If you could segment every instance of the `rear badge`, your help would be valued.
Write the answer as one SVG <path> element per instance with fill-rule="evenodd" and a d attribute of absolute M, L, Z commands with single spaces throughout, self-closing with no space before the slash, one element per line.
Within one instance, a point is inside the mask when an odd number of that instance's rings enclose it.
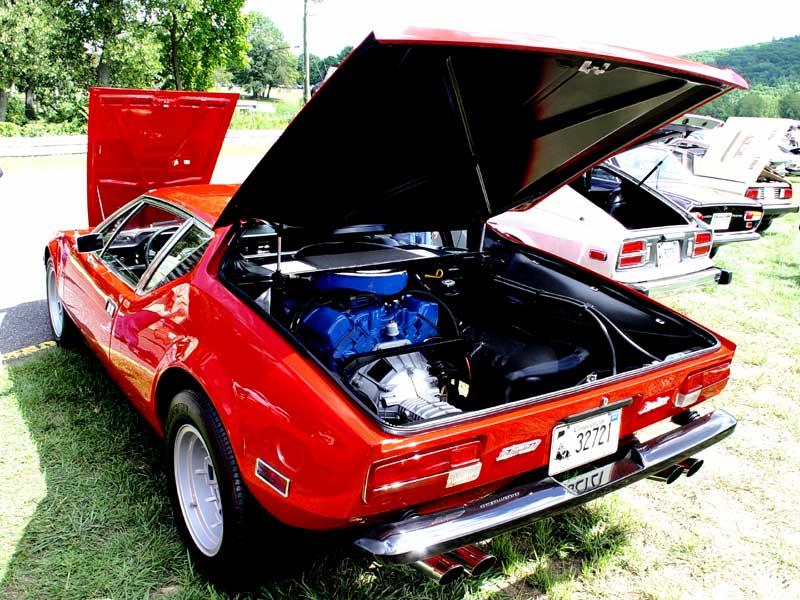
<path fill-rule="evenodd" d="M 285 498 L 289 495 L 290 480 L 271 466 L 258 457 L 256 464 L 255 473 L 258 478 Z"/>
<path fill-rule="evenodd" d="M 638 413 L 640 415 L 644 414 L 661 407 L 667 404 L 670 399 L 670 395 L 660 396 L 655 399 L 650 401 L 644 402 L 641 408 Z"/>
<path fill-rule="evenodd" d="M 532 452 L 538 448 L 541 442 L 541 438 L 539 438 L 506 447 L 501 450 L 496 459 L 498 461 L 505 460 L 520 455 Z"/>

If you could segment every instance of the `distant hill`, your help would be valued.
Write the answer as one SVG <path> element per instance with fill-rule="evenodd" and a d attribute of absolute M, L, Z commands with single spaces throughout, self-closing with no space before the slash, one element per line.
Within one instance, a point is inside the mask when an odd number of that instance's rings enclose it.
<path fill-rule="evenodd" d="M 782 83 L 800 83 L 800 35 L 792 37 L 779 39 L 768 42 L 728 49 L 705 51 L 686 56 L 689 59 L 715 66 L 733 69 L 739 73 L 752 85 L 761 85 L 776 86 Z"/>
<path fill-rule="evenodd" d="M 686 58 L 711 65 L 735 70 L 747 80 L 751 87 L 749 92 L 733 92 L 702 108 L 699 112 L 723 118 L 730 116 L 747 116 L 786 117 L 800 120 L 800 35 L 757 44 L 727 49 L 705 51 L 687 55 Z"/>

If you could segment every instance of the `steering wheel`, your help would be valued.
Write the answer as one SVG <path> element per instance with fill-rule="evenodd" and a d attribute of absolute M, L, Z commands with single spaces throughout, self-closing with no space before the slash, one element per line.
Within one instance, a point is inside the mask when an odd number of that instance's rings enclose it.
<path fill-rule="evenodd" d="M 144 261 L 145 267 L 148 267 L 155 256 L 163 245 L 154 248 L 155 242 L 158 238 L 169 234 L 170 235 L 174 233 L 179 227 L 179 225 L 167 225 L 156 230 L 147 240 L 144 251 Z M 167 239 L 163 242 L 166 243 Z"/>

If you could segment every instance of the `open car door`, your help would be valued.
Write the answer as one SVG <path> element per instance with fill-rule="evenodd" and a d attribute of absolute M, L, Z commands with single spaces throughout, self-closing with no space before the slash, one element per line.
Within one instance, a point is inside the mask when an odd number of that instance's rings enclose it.
<path fill-rule="evenodd" d="M 87 170 L 87 208 L 89 225 L 94 226 L 132 199 L 152 188 L 181 185 L 209 183 L 238 98 L 238 94 L 189 91 L 139 90 L 92 88 L 90 92 L 89 110 Z"/>

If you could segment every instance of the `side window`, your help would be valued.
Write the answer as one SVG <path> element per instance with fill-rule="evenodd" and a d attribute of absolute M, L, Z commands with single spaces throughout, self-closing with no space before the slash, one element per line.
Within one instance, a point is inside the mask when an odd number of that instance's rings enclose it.
<path fill-rule="evenodd" d="M 210 234 L 196 225 L 192 225 L 171 248 L 158 265 L 144 288 L 145 291 L 151 291 L 162 284 L 173 280 L 191 271 L 201 257 L 211 238 Z"/>
<path fill-rule="evenodd" d="M 621 180 L 612 173 L 601 168 L 594 168 L 591 173 L 592 181 L 593 183 L 606 184 L 605 188 L 609 186 L 616 187 L 621 186 Z"/>
<path fill-rule="evenodd" d="M 134 209 L 135 205 L 126 210 L 123 211 L 113 219 L 100 226 L 95 232 L 101 234 L 103 242 L 103 246 L 105 246 L 120 226 L 128 217 Z"/>
<path fill-rule="evenodd" d="M 153 204 L 143 204 L 119 227 L 110 243 L 100 257 L 107 266 L 132 287 L 136 287 L 143 274 L 158 252 L 186 221 L 186 217 L 178 215 Z"/>

